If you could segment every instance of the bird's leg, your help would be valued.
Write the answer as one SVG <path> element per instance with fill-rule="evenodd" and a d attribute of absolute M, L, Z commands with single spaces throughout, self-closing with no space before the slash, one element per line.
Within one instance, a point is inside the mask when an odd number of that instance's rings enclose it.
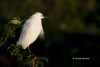
<path fill-rule="evenodd" d="M 33 66 L 31 67 L 34 67 L 34 61 L 35 61 L 37 57 L 34 55 L 33 54 L 30 49 L 28 45 L 28 51 L 29 49 L 30 56 L 32 59 L 32 64 Z"/>
<path fill-rule="evenodd" d="M 31 58 L 35 57 L 34 56 L 29 47 L 28 45 L 28 48 Z"/>

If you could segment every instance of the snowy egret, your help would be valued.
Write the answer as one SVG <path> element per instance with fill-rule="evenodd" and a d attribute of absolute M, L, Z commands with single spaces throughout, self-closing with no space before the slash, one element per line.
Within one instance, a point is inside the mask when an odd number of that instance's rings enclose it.
<path fill-rule="evenodd" d="M 22 27 L 22 30 L 19 38 L 17 42 L 17 45 L 21 45 L 23 49 L 26 49 L 28 47 L 29 49 L 29 45 L 33 43 L 37 38 L 39 36 L 41 38 L 45 37 L 44 36 L 44 31 L 42 25 L 41 19 L 45 18 L 49 18 L 47 17 L 45 17 L 41 14 L 43 13 L 37 12 L 31 16 L 24 24 Z M 29 50 L 30 52 L 30 49 Z"/>

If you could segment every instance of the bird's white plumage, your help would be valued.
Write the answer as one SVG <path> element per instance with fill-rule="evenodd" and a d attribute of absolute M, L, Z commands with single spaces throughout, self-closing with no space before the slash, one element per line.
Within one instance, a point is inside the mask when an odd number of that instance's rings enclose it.
<path fill-rule="evenodd" d="M 38 36 L 43 37 L 44 36 L 44 32 L 42 26 L 41 20 L 43 17 L 43 15 L 41 13 L 37 12 L 29 18 L 24 24 L 22 28 L 22 29 L 18 42 L 17 40 L 17 45 L 21 45 L 23 49 L 25 49 L 32 43 L 36 40 Z"/>

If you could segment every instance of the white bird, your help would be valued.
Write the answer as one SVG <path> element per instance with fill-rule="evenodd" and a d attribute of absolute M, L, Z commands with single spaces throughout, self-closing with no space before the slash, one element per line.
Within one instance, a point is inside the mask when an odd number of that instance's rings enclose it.
<path fill-rule="evenodd" d="M 45 18 L 49 18 L 47 17 L 45 17 L 41 14 L 43 13 L 37 12 L 31 16 L 24 24 L 22 27 L 22 30 L 19 38 L 17 42 L 17 45 L 21 45 L 23 49 L 27 49 L 25 48 L 29 47 L 29 45 L 33 43 L 37 38 L 39 36 L 41 38 L 45 37 L 44 36 L 44 33 L 42 25 L 41 19 Z"/>

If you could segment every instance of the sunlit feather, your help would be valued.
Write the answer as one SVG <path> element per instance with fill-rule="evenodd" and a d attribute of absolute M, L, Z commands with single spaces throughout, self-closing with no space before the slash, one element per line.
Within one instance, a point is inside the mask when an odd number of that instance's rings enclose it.
<path fill-rule="evenodd" d="M 17 45 L 21 45 L 23 49 L 25 49 L 36 40 L 39 35 L 42 39 L 44 37 L 44 33 L 41 20 L 43 17 L 41 17 L 42 14 L 38 12 L 37 12 L 29 18 L 24 24 L 22 27 L 22 30 L 19 38 L 17 42 Z"/>

